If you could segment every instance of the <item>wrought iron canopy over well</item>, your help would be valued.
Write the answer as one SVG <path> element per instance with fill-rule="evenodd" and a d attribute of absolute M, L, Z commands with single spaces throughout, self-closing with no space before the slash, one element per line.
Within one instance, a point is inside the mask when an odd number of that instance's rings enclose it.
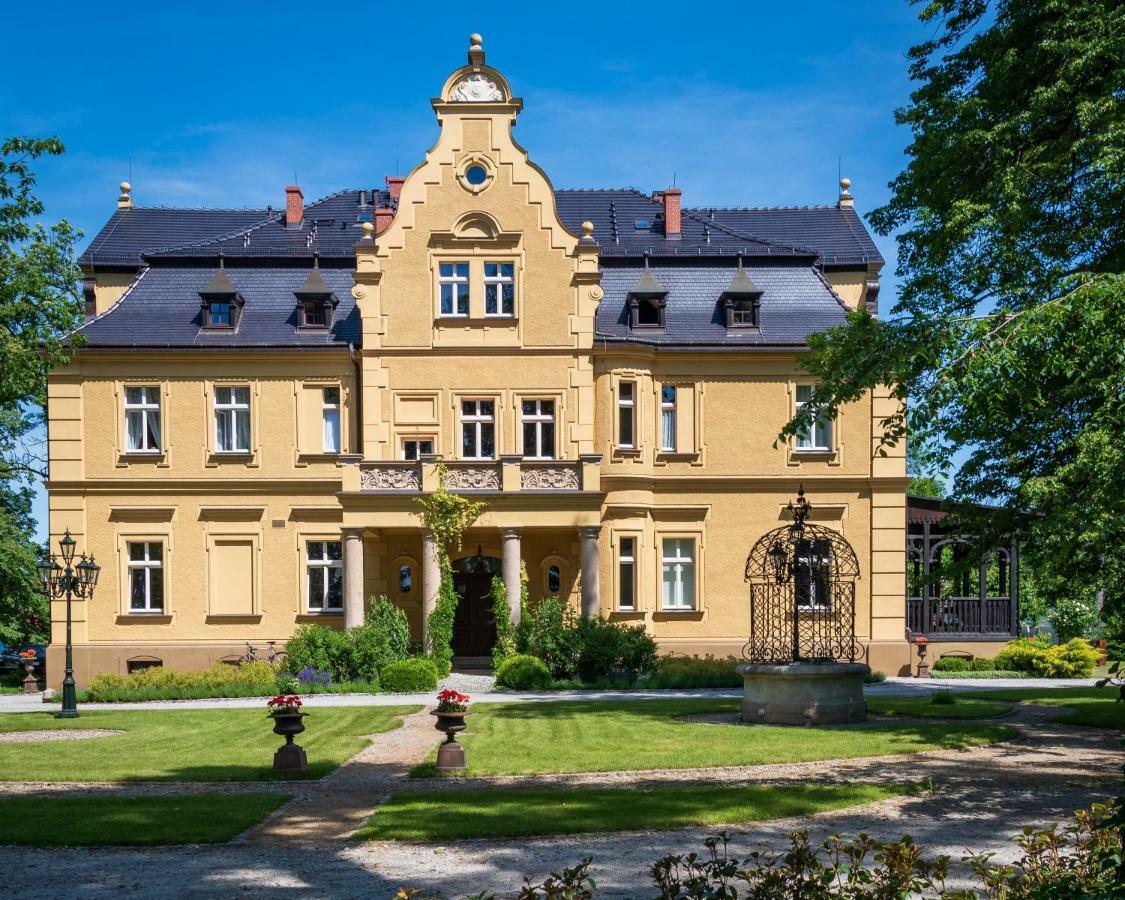
<path fill-rule="evenodd" d="M 778 664 L 819 661 L 855 662 L 865 654 L 855 635 L 855 583 L 860 575 L 858 557 L 841 532 L 807 521 L 812 507 L 800 488 L 796 502 L 787 505 L 793 522 L 768 532 L 755 543 L 746 561 L 745 578 L 750 584 L 750 639 L 742 653 L 749 662 Z"/>

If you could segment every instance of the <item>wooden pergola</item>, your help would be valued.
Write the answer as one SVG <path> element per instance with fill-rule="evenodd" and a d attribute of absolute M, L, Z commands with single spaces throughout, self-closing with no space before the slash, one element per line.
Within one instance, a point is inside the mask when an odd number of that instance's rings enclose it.
<path fill-rule="evenodd" d="M 1015 541 L 996 547 L 977 560 L 969 560 L 969 543 L 964 535 L 950 529 L 950 505 L 939 499 L 907 495 L 907 628 L 909 634 L 967 641 L 978 640 L 1008 640 L 1018 635 L 1018 549 Z"/>

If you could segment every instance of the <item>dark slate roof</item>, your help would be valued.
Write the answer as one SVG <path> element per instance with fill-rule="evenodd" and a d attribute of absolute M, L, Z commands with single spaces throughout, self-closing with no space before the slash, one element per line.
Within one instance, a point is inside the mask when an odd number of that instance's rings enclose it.
<path fill-rule="evenodd" d="M 563 222 L 574 234 L 580 234 L 581 221 L 591 220 L 602 256 L 665 255 L 688 257 L 815 257 L 824 265 L 856 265 L 883 260 L 856 211 L 829 206 L 729 209 L 684 208 L 681 240 L 664 240 L 662 204 L 635 189 L 556 190 L 557 209 Z M 137 266 L 147 257 L 310 257 L 314 251 L 326 258 L 351 258 L 360 235 L 360 222 L 371 217 L 375 208 L 391 206 L 388 193 L 380 190 L 344 190 L 306 205 L 301 228 L 287 229 L 282 210 L 231 210 L 136 208 L 117 211 L 95 237 L 79 262 L 85 264 Z"/>
<path fill-rule="evenodd" d="M 639 278 L 638 265 L 613 264 L 603 266 L 602 286 L 606 294 L 599 304 L 596 322 L 596 340 L 671 347 L 709 346 L 730 349 L 776 345 L 803 346 L 809 334 L 844 323 L 847 308 L 814 266 L 767 261 L 746 266 L 745 272 L 761 292 L 760 330 L 727 329 L 720 298 L 730 287 L 736 271 L 734 261 L 652 260 L 650 274 L 667 291 L 664 332 L 630 330 L 626 300 Z"/>
<path fill-rule="evenodd" d="M 217 268 L 154 265 L 142 270 L 136 281 L 117 304 L 79 329 L 89 347 L 192 347 L 196 348 L 263 347 L 341 348 L 361 341 L 360 317 L 351 293 L 354 282 L 350 268 L 320 268 L 320 275 L 339 301 L 331 327 L 325 330 L 297 329 L 297 295 L 309 276 L 309 267 L 238 267 L 227 265 L 223 273 L 245 301 L 236 331 L 201 330 L 202 294 L 218 273 Z"/>

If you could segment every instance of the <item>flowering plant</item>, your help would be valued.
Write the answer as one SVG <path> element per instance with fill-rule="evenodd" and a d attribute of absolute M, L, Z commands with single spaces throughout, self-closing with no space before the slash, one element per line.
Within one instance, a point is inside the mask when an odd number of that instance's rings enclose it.
<path fill-rule="evenodd" d="M 25 661 L 35 660 L 37 657 L 37 653 L 32 647 L 19 652 L 19 658 Z"/>
<path fill-rule="evenodd" d="M 438 705 L 437 710 L 440 712 L 467 712 L 470 700 L 470 696 L 451 689 L 446 689 L 437 694 Z"/>
<path fill-rule="evenodd" d="M 928 639 L 922 636 L 918 636 L 913 639 L 915 644 L 928 644 Z"/>
<path fill-rule="evenodd" d="M 267 702 L 267 706 L 270 712 L 293 713 L 299 712 L 302 705 L 302 701 L 298 695 L 290 694 L 279 694 Z"/>

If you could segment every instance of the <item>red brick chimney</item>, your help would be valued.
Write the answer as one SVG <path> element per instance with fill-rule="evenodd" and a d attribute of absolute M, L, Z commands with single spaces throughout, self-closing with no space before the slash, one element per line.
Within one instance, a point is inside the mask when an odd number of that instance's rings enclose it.
<path fill-rule="evenodd" d="M 394 216 L 394 210 L 390 208 L 377 208 L 374 213 L 374 222 L 376 234 L 382 233 L 390 224 Z"/>
<path fill-rule="evenodd" d="M 681 189 L 672 187 L 665 189 L 662 193 L 662 199 L 664 210 L 664 224 L 665 238 L 675 240 L 682 238 L 681 214 Z"/>
<path fill-rule="evenodd" d="M 299 186 L 286 186 L 286 226 L 290 228 L 296 228 L 300 227 L 303 217 L 303 194 Z"/>
<path fill-rule="evenodd" d="M 405 176 L 386 176 L 385 180 L 392 204 L 396 204 L 401 193 L 402 186 L 406 179 Z"/>

